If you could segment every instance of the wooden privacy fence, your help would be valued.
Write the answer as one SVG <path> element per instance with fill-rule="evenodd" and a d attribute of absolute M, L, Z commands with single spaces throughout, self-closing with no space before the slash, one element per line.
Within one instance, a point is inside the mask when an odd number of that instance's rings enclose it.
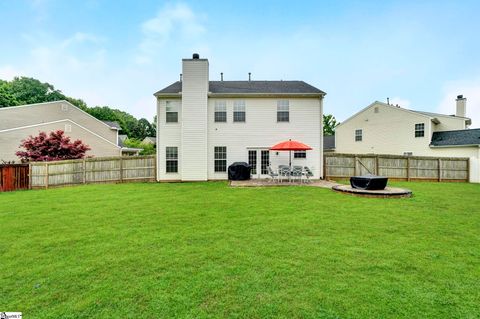
<path fill-rule="evenodd" d="M 405 180 L 454 181 L 469 182 L 469 158 L 447 158 L 389 155 L 344 154 L 334 153 L 329 154 L 324 153 L 324 176 L 328 179 L 348 178 L 352 176 L 368 174 L 369 173 L 388 177 L 392 179 Z"/>
<path fill-rule="evenodd" d="M 29 189 L 29 164 L 0 164 L 0 192 L 10 191 L 24 189 Z"/>
<path fill-rule="evenodd" d="M 76 185 L 80 184 L 118 182 L 145 181 L 154 181 L 156 178 L 156 158 L 153 154 L 152 156 L 111 157 L 99 158 L 90 158 L 78 160 L 72 160 L 49 162 L 31 162 L 31 174 L 30 179 L 32 188 L 47 188 L 53 186 Z"/>

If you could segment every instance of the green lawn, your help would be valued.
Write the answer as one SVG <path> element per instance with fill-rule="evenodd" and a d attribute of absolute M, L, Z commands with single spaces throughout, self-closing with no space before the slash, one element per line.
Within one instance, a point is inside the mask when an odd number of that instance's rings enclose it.
<path fill-rule="evenodd" d="M 0 193 L 0 311 L 22 311 L 25 318 L 219 318 L 478 318 L 480 313 L 480 185 L 449 183 L 404 183 L 394 185 L 408 187 L 415 192 L 411 199 L 378 199 L 354 197 L 315 187 L 229 188 L 224 182 L 207 183 L 94 185 L 57 189 Z"/>

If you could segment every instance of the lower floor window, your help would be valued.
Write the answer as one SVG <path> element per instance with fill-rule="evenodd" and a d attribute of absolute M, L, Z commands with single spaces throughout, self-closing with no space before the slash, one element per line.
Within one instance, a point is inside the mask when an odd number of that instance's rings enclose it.
<path fill-rule="evenodd" d="M 166 172 L 169 173 L 177 173 L 178 171 L 178 148 L 176 147 L 166 147 Z"/>
<path fill-rule="evenodd" d="M 227 148 L 224 146 L 218 146 L 214 147 L 214 171 L 217 172 L 226 172 L 227 168 Z"/>
<path fill-rule="evenodd" d="M 294 154 L 294 158 L 306 158 L 306 151 L 295 151 Z"/>

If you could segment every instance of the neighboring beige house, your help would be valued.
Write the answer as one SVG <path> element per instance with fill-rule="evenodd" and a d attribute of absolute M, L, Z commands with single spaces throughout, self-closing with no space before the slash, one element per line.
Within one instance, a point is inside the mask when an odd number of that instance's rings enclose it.
<path fill-rule="evenodd" d="M 119 125 L 114 122 L 104 122 L 99 120 L 66 101 L 50 102 L 10 107 L 0 108 L 0 161 L 18 161 L 18 158 L 15 154 L 19 149 L 22 140 L 31 135 L 37 135 L 41 132 L 49 132 L 57 130 L 62 130 L 73 140 L 79 139 L 92 149 L 87 152 L 87 156 L 103 157 L 106 156 L 118 156 L 122 154 L 122 148 L 117 144 L 118 139 Z"/>
<path fill-rule="evenodd" d="M 389 104 L 376 101 L 337 126 L 335 132 L 335 152 L 339 153 L 362 154 L 389 154 L 421 156 L 450 157 L 469 157 L 471 161 L 471 181 L 480 181 L 479 171 L 480 147 L 480 129 L 467 129 L 472 121 L 466 117 L 466 98 L 459 94 L 456 101 L 456 115 L 449 115 L 411 110 Z"/>
<path fill-rule="evenodd" d="M 149 144 L 156 145 L 156 137 L 146 136 L 148 137 L 146 137 L 142 140 L 142 144 Z"/>
<path fill-rule="evenodd" d="M 269 148 L 277 143 L 290 139 L 300 141 L 312 147 L 312 151 L 300 152 L 292 152 L 292 165 L 307 166 L 312 170 L 315 178 L 321 178 L 323 173 L 323 146 L 322 121 L 324 92 L 302 81 L 209 81 L 209 63 L 207 59 L 200 59 L 196 53 L 192 59 L 182 59 L 183 79 L 172 84 L 155 93 L 157 101 L 157 180 L 171 180 L 194 181 L 227 179 L 227 167 L 234 162 L 248 162 L 252 167 L 252 178 L 267 178 L 269 165 L 276 170 L 280 164 L 289 164 L 288 152 L 270 152 Z"/>

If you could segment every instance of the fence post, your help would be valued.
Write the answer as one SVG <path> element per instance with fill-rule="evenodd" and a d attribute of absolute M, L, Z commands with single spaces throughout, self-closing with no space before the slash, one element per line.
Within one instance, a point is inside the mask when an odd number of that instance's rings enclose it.
<path fill-rule="evenodd" d="M 375 159 L 375 174 L 378 175 L 379 175 L 379 156 L 377 155 Z"/>
<path fill-rule="evenodd" d="M 410 157 L 407 157 L 406 175 L 407 181 L 410 181 Z"/>
<path fill-rule="evenodd" d="M 49 176 L 48 169 L 48 162 L 45 162 L 45 179 L 44 184 L 45 182 L 45 188 L 48 189 Z"/>
<path fill-rule="evenodd" d="M 440 183 L 442 179 L 441 178 L 442 171 L 441 166 L 441 160 L 442 159 L 438 158 L 438 180 Z"/>
<path fill-rule="evenodd" d="M 323 156 L 323 179 L 326 180 L 327 178 L 327 170 L 326 166 L 327 158 L 324 153 Z"/>
<path fill-rule="evenodd" d="M 87 159 L 83 158 L 83 162 L 82 166 L 83 170 L 83 184 L 86 184 L 86 160 Z"/>
<path fill-rule="evenodd" d="M 354 156 L 354 174 L 352 175 L 357 176 L 357 163 L 358 159 L 357 156 Z"/>
<path fill-rule="evenodd" d="M 33 164 L 29 163 L 29 187 L 27 188 L 32 189 L 32 165 Z"/>
<path fill-rule="evenodd" d="M 123 182 L 123 156 L 121 156 L 120 159 L 120 182 Z"/>
<path fill-rule="evenodd" d="M 467 159 L 466 162 L 466 167 L 467 179 L 466 179 L 469 184 L 470 182 L 470 162 L 472 159 L 471 157 Z"/>

